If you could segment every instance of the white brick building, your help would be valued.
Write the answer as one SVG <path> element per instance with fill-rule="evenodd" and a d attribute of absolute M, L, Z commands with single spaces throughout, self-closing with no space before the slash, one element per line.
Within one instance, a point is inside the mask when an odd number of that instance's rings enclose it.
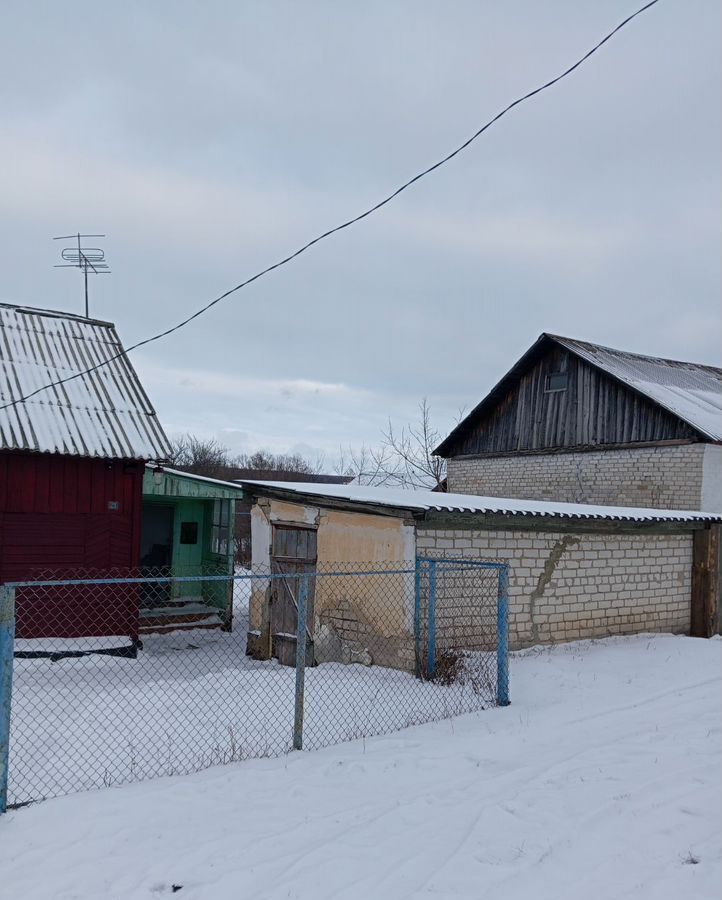
<path fill-rule="evenodd" d="M 390 563 L 413 571 L 417 557 L 447 557 L 509 564 L 510 642 L 512 649 L 537 643 L 653 631 L 711 635 L 716 625 L 717 566 L 715 557 L 722 515 L 519 500 L 353 486 L 247 481 L 243 487 L 253 499 L 253 565 L 262 569 L 272 566 L 277 533 L 292 528 L 309 532 L 302 542 L 304 571 L 314 571 L 315 565 L 343 564 L 357 570 Z M 314 628 L 335 629 L 341 642 L 351 633 L 357 645 L 374 628 L 397 638 L 399 667 L 413 665 L 411 618 L 385 619 L 383 603 L 370 608 L 368 585 L 359 583 L 358 597 L 350 588 L 332 602 L 317 594 Z M 270 598 L 262 584 L 251 603 L 250 652 L 278 655 L 268 613 Z M 293 623 L 284 623 L 278 640 L 286 643 L 293 634 Z M 384 584 L 380 581 L 375 595 L 383 598 Z"/>
<path fill-rule="evenodd" d="M 417 532 L 417 549 L 420 554 L 457 555 L 470 558 L 501 560 L 510 564 L 510 631 L 512 648 L 541 643 L 633 633 L 643 631 L 689 634 L 691 629 L 691 593 L 693 542 L 690 534 L 609 534 L 554 532 L 498 532 L 420 527 Z"/>
<path fill-rule="evenodd" d="M 660 508 L 722 510 L 722 370 L 697 364 L 652 358 L 544 333 L 471 413 L 453 431 L 435 451 L 448 460 L 448 490 L 479 495 Z"/>

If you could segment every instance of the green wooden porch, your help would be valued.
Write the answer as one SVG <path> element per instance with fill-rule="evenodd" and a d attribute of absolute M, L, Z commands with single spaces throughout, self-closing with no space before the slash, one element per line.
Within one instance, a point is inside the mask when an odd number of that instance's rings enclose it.
<path fill-rule="evenodd" d="M 140 561 L 144 573 L 173 576 L 171 582 L 146 586 L 141 601 L 141 631 L 145 633 L 169 631 L 192 628 L 232 628 L 233 582 L 183 581 L 188 577 L 232 574 L 234 563 L 234 524 L 235 502 L 243 497 L 243 489 L 238 485 L 159 466 L 147 466 L 144 477 Z"/>

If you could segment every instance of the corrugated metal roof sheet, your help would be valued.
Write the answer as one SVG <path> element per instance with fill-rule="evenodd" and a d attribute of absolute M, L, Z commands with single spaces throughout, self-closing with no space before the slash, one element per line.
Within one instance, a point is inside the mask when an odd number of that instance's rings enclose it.
<path fill-rule="evenodd" d="M 159 467 L 161 473 L 166 473 L 172 476 L 190 481 L 219 487 L 230 490 L 240 495 L 243 493 L 243 488 L 238 480 L 234 481 L 213 478 L 192 473 L 186 471 L 165 466 Z M 146 466 L 146 472 L 152 473 L 157 470 L 152 466 Z"/>
<path fill-rule="evenodd" d="M 448 511 L 462 513 L 483 513 L 571 519 L 608 520 L 639 522 L 722 522 L 722 513 L 706 513 L 697 511 L 605 506 L 478 496 L 474 495 L 439 493 L 428 490 L 409 490 L 353 485 L 321 485 L 297 482 L 243 481 L 251 493 L 276 493 L 285 492 L 306 499 L 345 501 L 350 505 L 384 506 L 393 509 L 415 511 Z"/>
<path fill-rule="evenodd" d="M 722 369 L 694 363 L 646 356 L 555 335 L 547 335 L 586 361 L 610 374 L 675 415 L 712 440 L 722 440 Z"/>
<path fill-rule="evenodd" d="M 0 448 L 106 458 L 156 459 L 166 457 L 169 450 L 168 441 L 136 373 L 126 355 L 113 325 L 64 313 L 0 304 L 0 408 Z M 22 402 L 14 402 L 49 383 L 75 375 L 100 363 L 106 363 L 98 369 L 59 386 L 49 388 Z"/>

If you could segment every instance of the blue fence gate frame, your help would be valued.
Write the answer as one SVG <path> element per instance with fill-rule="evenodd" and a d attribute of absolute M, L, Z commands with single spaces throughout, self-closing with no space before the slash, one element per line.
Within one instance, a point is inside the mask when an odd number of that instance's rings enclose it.
<path fill-rule="evenodd" d="M 456 558 L 446 558 L 417 556 L 415 566 L 414 633 L 417 677 L 433 678 L 436 672 L 437 656 L 437 620 L 438 572 L 484 570 L 497 572 L 496 625 L 496 706 L 510 706 L 509 689 L 509 599 L 508 595 L 509 573 L 509 564 Z M 425 583 L 428 583 L 425 608 L 422 595 Z M 424 634 L 426 642 L 424 647 Z"/>

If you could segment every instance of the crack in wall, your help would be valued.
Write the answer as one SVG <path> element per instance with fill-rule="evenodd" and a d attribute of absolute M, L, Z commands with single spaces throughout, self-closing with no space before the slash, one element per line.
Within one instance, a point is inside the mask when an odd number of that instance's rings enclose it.
<path fill-rule="evenodd" d="M 539 577 L 536 587 L 532 592 L 529 599 L 529 610 L 531 625 L 532 640 L 537 641 L 539 637 L 539 627 L 535 620 L 536 603 L 544 594 L 564 553 L 572 546 L 579 544 L 581 539 L 572 535 L 566 535 L 556 542 L 545 562 L 543 570 Z"/>

